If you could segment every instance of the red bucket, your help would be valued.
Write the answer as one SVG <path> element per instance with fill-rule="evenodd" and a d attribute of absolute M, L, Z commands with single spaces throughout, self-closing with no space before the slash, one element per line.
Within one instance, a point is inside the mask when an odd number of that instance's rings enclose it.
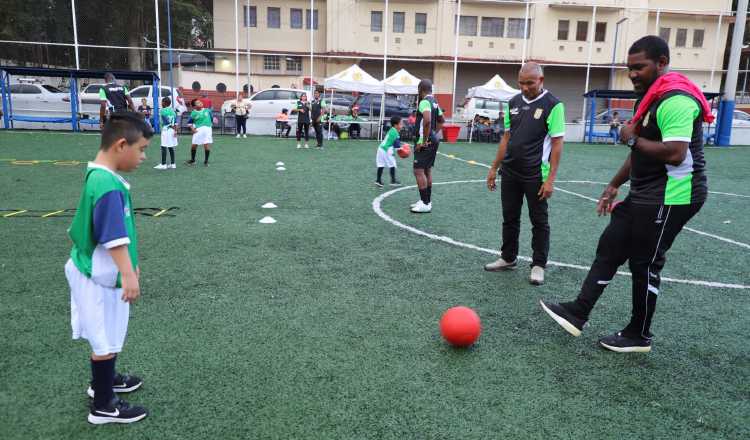
<path fill-rule="evenodd" d="M 456 143 L 461 127 L 458 125 L 448 124 L 444 124 L 442 131 L 443 138 L 446 142 L 451 143 Z"/>

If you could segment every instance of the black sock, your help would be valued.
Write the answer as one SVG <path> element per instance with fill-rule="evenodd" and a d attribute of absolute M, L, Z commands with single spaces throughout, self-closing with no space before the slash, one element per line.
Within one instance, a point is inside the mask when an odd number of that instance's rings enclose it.
<path fill-rule="evenodd" d="M 377 177 L 376 181 L 378 182 L 382 182 L 382 175 L 384 167 L 378 167 L 377 170 Z"/>
<path fill-rule="evenodd" d="M 174 165 L 175 161 L 175 151 L 174 147 L 170 147 L 169 149 L 168 147 L 170 159 L 171 164 Z"/>
<path fill-rule="evenodd" d="M 394 167 L 389 168 L 389 169 L 391 180 L 391 182 L 396 182 L 396 168 Z"/>
<path fill-rule="evenodd" d="M 426 203 L 431 203 L 431 191 L 432 187 L 431 185 L 426 187 L 427 201 Z"/>
<path fill-rule="evenodd" d="M 204 163 L 208 163 L 209 160 L 210 150 L 205 150 L 205 158 Z"/>
<path fill-rule="evenodd" d="M 162 147 L 161 150 L 161 164 L 164 165 L 166 164 L 166 153 L 167 147 Z"/>
<path fill-rule="evenodd" d="M 197 148 L 192 148 L 191 151 L 191 162 L 195 162 L 196 152 L 197 152 Z"/>
<path fill-rule="evenodd" d="M 419 189 L 420 199 L 424 204 L 429 204 L 429 198 L 427 193 L 427 189 L 426 188 L 424 189 Z"/>
<path fill-rule="evenodd" d="M 91 360 L 92 379 L 91 386 L 95 393 L 94 400 L 94 408 L 105 408 L 110 402 L 114 396 L 113 388 L 114 382 L 116 357 L 111 359 L 100 361 Z"/>

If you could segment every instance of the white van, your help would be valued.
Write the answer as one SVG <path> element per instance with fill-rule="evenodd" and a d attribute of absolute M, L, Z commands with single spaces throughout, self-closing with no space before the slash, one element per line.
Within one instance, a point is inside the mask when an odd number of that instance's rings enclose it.
<path fill-rule="evenodd" d="M 467 98 L 462 107 L 457 110 L 457 117 L 459 120 L 470 121 L 477 115 L 488 118 L 492 121 L 497 120 L 500 116 L 503 105 L 504 104 L 500 101 L 482 98 Z"/>

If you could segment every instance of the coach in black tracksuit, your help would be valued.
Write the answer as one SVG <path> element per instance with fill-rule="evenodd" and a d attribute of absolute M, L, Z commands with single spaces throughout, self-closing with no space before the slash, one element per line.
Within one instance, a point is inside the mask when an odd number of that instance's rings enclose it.
<path fill-rule="evenodd" d="M 100 128 L 103 128 L 107 118 L 108 105 L 111 106 L 111 113 L 120 113 L 128 111 L 135 111 L 135 107 L 129 93 L 127 87 L 117 84 L 115 76 L 111 72 L 107 72 L 104 76 L 106 84 L 100 88 L 99 95 L 101 104 L 100 107 Z"/>
<path fill-rule="evenodd" d="M 635 42 L 630 48 L 628 59 L 629 76 L 641 98 L 636 104 L 636 116 L 643 114 L 634 125 L 628 124 L 621 129 L 620 140 L 632 149 L 622 167 L 599 198 L 597 209 L 600 215 L 611 212 L 611 220 L 600 238 L 593 264 L 575 301 L 559 304 L 541 302 L 543 309 L 571 334 L 578 337 L 595 304 L 621 265 L 628 261 L 632 277 L 632 313 L 630 321 L 624 329 L 598 341 L 602 346 L 616 352 L 650 352 L 653 336 L 650 327 L 660 286 L 660 273 L 665 263 L 667 252 L 686 223 L 701 209 L 708 193 L 703 150 L 703 123 L 708 106 L 697 87 L 679 74 L 668 73 L 669 49 L 665 41 L 655 36 L 646 36 Z M 629 180 L 631 184 L 630 192 L 621 204 L 613 204 L 620 186 Z M 644 95 L 656 96 L 656 100 L 645 109 L 639 109 Z M 670 83 L 679 85 L 680 89 L 671 90 Z M 658 88 L 666 93 L 654 94 Z M 683 89 L 693 89 L 693 94 Z"/>
<path fill-rule="evenodd" d="M 498 168 L 501 174 L 501 195 L 503 220 L 501 258 L 484 266 L 486 271 L 501 271 L 516 267 L 519 249 L 520 220 L 524 197 L 527 202 L 532 228 L 532 245 L 533 253 L 529 281 L 536 285 L 544 283 L 544 270 L 548 258 L 550 234 L 547 199 L 551 197 L 562 150 L 565 128 L 564 105 L 543 87 L 543 71 L 537 63 L 529 62 L 522 67 L 519 73 L 519 82 L 523 92 L 510 99 L 505 114 L 505 132 L 501 140 L 496 157 L 488 173 L 487 184 L 491 191 L 495 190 Z"/>

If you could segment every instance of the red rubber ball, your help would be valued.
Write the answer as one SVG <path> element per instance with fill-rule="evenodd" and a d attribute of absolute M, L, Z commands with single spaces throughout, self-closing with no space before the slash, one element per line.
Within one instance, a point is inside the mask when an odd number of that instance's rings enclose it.
<path fill-rule="evenodd" d="M 481 324 L 479 316 L 473 309 L 462 306 L 458 306 L 449 309 L 444 313 L 440 321 L 440 331 L 445 340 L 452 345 L 458 347 L 467 347 L 472 345 L 478 338 L 481 332 Z"/>

